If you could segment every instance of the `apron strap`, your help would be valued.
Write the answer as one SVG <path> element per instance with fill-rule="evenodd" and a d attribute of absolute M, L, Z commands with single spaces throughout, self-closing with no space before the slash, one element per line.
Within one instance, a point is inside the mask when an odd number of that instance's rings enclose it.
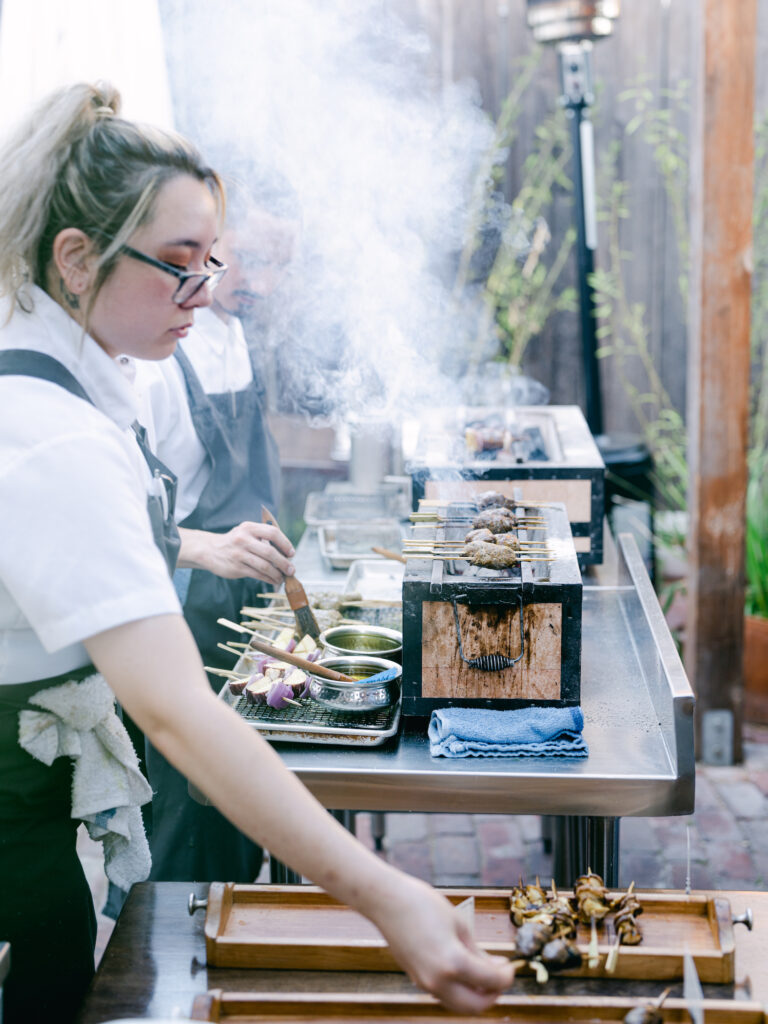
<path fill-rule="evenodd" d="M 20 349 L 10 349 L 0 352 L 0 375 L 12 375 L 33 377 L 49 381 L 62 387 L 69 392 L 93 405 L 95 404 L 77 379 L 62 363 L 50 355 L 32 350 Z"/>
<path fill-rule="evenodd" d="M 157 495 L 150 495 L 147 502 L 154 538 L 163 555 L 171 575 L 175 567 L 180 541 L 174 518 L 177 478 L 152 452 L 147 442 L 145 428 L 135 420 L 132 427 L 140 449 L 154 479 L 159 480 L 163 486 L 165 502 Z M 20 349 L 0 350 L 0 375 L 24 376 L 46 380 L 63 388 L 75 396 L 95 406 L 94 402 L 76 378 L 60 361 L 49 355 L 32 350 Z"/>

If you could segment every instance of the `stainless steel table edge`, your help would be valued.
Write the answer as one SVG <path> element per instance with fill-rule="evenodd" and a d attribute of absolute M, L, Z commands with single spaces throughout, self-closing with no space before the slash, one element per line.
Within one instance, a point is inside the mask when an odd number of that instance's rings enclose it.
<path fill-rule="evenodd" d="M 599 750 L 586 761 L 570 762 L 555 759 L 529 764 L 522 759 L 471 758 L 458 761 L 430 758 L 423 723 L 419 732 L 408 719 L 398 741 L 360 755 L 352 751 L 312 751 L 284 745 L 279 751 L 284 760 L 325 806 L 350 810 L 570 815 L 609 817 L 689 814 L 694 806 L 693 695 L 634 539 L 628 534 L 619 538 L 616 585 L 587 588 L 601 627 L 605 608 L 614 617 L 611 626 L 623 634 L 613 642 L 633 645 L 635 662 L 640 669 L 646 746 L 640 771 L 621 762 L 621 743 L 609 751 Z M 612 709 L 614 723 L 620 727 L 626 715 L 623 704 Z M 305 537 L 299 547 L 313 561 L 313 539 Z M 593 737 L 600 722 L 590 722 Z"/>
<path fill-rule="evenodd" d="M 695 802 L 695 752 L 693 719 L 695 707 L 695 696 L 634 537 L 629 534 L 620 534 L 618 540 L 620 555 L 620 571 L 631 584 L 643 611 L 641 628 L 647 627 L 653 638 L 653 646 L 659 656 L 657 669 L 664 679 L 658 688 L 649 687 L 650 695 L 660 719 L 669 709 L 662 706 L 664 697 L 672 699 L 673 728 L 662 731 L 662 736 L 671 737 L 674 745 L 670 755 L 677 768 L 681 802 L 673 812 L 679 814 L 693 813 Z"/>

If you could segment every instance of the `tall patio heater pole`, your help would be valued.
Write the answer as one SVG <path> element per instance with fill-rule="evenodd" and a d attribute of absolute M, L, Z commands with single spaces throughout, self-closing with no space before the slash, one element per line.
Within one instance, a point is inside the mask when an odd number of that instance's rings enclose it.
<path fill-rule="evenodd" d="M 591 51 L 593 40 L 611 34 L 613 21 L 618 17 L 620 0 L 527 0 L 527 20 L 537 41 L 557 45 L 561 92 L 560 100 L 570 121 L 573 155 L 574 202 L 577 232 L 577 258 L 583 366 L 584 370 L 586 418 L 593 435 L 603 434 L 603 414 L 598 361 L 594 292 L 590 280 L 594 267 L 594 255 L 597 244 L 593 131 L 587 109 L 593 104 Z"/>

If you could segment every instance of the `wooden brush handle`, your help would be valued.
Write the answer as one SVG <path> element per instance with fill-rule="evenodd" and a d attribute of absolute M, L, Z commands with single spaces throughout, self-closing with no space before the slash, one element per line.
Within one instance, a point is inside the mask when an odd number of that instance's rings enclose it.
<path fill-rule="evenodd" d="M 378 546 L 372 546 L 371 550 L 386 559 L 398 561 L 402 563 L 406 563 L 407 559 L 404 555 Z"/>
<path fill-rule="evenodd" d="M 279 529 L 280 529 L 279 525 L 274 517 L 266 507 L 267 506 L 261 505 L 261 513 L 262 523 L 272 525 Z"/>
<path fill-rule="evenodd" d="M 312 662 L 300 656 L 288 652 L 256 638 L 254 631 L 224 618 L 216 620 L 220 624 L 251 635 L 249 647 L 275 658 L 277 660 L 291 664 L 314 675 L 330 679 L 335 681 L 352 682 L 356 681 L 354 678 L 325 667 L 321 663 Z"/>

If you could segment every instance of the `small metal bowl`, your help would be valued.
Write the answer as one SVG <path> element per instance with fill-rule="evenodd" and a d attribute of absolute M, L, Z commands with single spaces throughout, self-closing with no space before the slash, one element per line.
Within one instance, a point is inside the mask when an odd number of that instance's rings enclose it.
<path fill-rule="evenodd" d="M 309 693 L 312 698 L 326 707 L 349 712 L 365 712 L 385 708 L 396 703 L 399 697 L 402 670 L 401 666 L 389 660 L 361 655 L 340 655 L 321 659 L 321 664 L 340 673 L 355 677 L 355 682 L 343 682 L 310 675 Z M 367 684 L 365 679 L 389 669 L 397 669 L 396 677 L 386 682 Z"/>
<path fill-rule="evenodd" d="M 368 656 L 387 659 L 400 663 L 402 659 L 402 633 L 396 630 L 365 623 L 334 626 L 322 632 L 319 638 L 319 645 L 332 655 L 362 654 Z"/>

